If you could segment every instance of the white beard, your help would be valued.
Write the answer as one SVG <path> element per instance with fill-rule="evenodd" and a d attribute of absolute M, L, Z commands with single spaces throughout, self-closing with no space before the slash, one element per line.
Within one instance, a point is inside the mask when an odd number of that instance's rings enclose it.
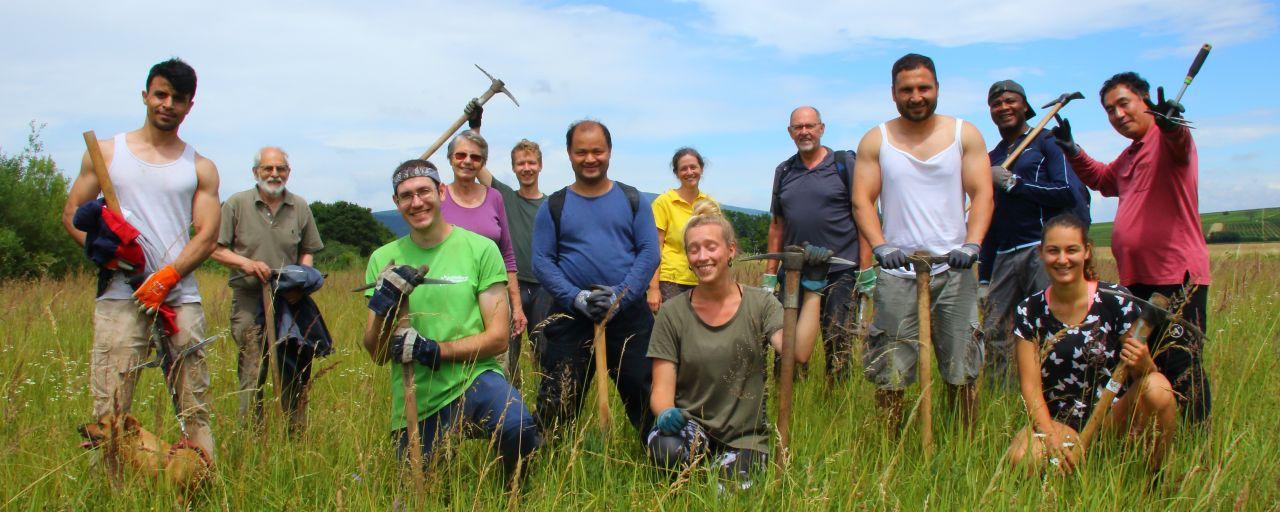
<path fill-rule="evenodd" d="M 278 197 L 282 196 L 285 190 L 285 183 L 280 183 L 277 185 L 269 183 L 267 180 L 257 180 L 257 186 L 260 192 L 272 197 Z"/>

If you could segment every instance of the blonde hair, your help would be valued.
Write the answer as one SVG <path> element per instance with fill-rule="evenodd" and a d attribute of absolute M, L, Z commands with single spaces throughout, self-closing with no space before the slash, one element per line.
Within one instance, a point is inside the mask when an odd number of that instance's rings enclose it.
<path fill-rule="evenodd" d="M 715 225 L 720 226 L 725 241 L 727 245 L 737 246 L 736 233 L 732 224 L 724 215 L 716 202 L 708 199 L 704 199 L 695 202 L 693 206 L 693 214 L 686 224 L 683 233 L 686 240 L 691 229 L 706 225 Z"/>

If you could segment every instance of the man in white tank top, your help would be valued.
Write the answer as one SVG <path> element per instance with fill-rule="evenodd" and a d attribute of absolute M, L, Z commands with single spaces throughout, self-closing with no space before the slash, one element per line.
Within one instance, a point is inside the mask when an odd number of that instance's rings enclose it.
<path fill-rule="evenodd" d="M 975 417 L 976 389 L 973 385 L 983 361 L 977 312 L 977 281 L 973 269 L 994 208 L 990 166 L 984 141 L 975 126 L 954 117 L 934 115 L 939 87 L 933 62 L 926 56 L 910 53 L 894 63 L 892 95 L 901 116 L 870 130 L 860 141 L 857 153 L 853 200 L 859 230 L 873 248 L 873 254 L 880 266 L 874 299 L 875 313 L 864 355 L 864 373 L 877 387 L 877 405 L 883 410 L 892 429 L 901 421 L 904 389 L 915 381 L 918 352 L 918 325 L 914 273 L 909 267 L 907 256 L 918 251 L 947 258 L 947 263 L 934 264 L 930 286 L 932 338 L 941 374 L 966 423 L 972 425 Z M 882 208 L 883 226 L 876 212 L 877 198 Z M 966 195 L 972 206 L 966 220 Z"/>
<path fill-rule="evenodd" d="M 179 126 L 192 107 L 196 84 L 195 70 L 176 57 L 151 67 L 142 96 L 147 111 L 143 127 L 98 143 L 125 218 L 142 234 L 146 268 L 137 274 L 114 273 L 102 287 L 95 304 L 90 383 L 95 419 L 109 413 L 128 413 L 138 375 L 125 370 L 147 359 L 151 349 L 150 332 L 163 305 L 175 312 L 177 332 L 166 338 L 171 355 L 176 354 L 204 339 L 205 323 L 193 272 L 213 251 L 219 225 L 218 172 L 213 162 L 201 156 L 178 136 Z M 176 363 L 173 401 L 186 436 L 213 458 L 214 442 L 209 426 L 210 411 L 205 395 L 211 381 L 205 361 L 205 350 L 199 348 Z M 64 226 L 76 242 L 84 246 L 86 233 L 73 227 L 70 220 L 79 206 L 96 198 L 102 188 L 86 152 L 79 173 L 69 192 L 63 215 Z M 135 290 L 128 281 L 131 277 L 145 278 Z"/>

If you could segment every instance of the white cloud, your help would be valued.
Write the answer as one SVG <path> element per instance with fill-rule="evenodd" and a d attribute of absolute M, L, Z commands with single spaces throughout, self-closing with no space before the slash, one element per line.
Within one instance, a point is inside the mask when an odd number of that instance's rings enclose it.
<path fill-rule="evenodd" d="M 1047 0 L 1006 1 L 958 0 L 906 5 L 896 2 L 827 0 L 796 3 L 761 0 L 693 0 L 712 16 L 711 27 L 719 33 L 744 37 L 793 55 L 871 49 L 892 41 L 913 40 L 943 46 L 959 46 L 978 43 L 1018 43 L 1048 38 L 1067 39 L 1082 35 L 1120 29 L 1140 29 L 1150 34 L 1178 36 L 1178 47 L 1211 39 L 1222 45 L 1255 39 L 1271 32 L 1276 27 L 1269 5 L 1259 0 L 1225 0 L 1210 2 L 1191 0 L 1089 0 L 1064 3 Z"/>

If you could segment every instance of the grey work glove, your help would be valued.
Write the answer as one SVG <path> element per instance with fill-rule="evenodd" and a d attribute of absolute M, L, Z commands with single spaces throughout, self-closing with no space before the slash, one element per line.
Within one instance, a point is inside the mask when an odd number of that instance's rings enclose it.
<path fill-rule="evenodd" d="M 600 285 L 593 285 L 588 289 L 581 290 L 574 300 L 574 308 L 595 322 L 603 321 L 617 296 L 611 287 Z"/>
<path fill-rule="evenodd" d="M 467 120 L 469 129 L 474 130 L 479 130 L 482 124 L 483 108 L 475 97 L 467 103 L 467 104 L 464 108 L 464 114 L 468 116 Z"/>
<path fill-rule="evenodd" d="M 1075 142 L 1073 138 L 1069 122 L 1066 118 L 1059 117 L 1059 124 L 1050 130 L 1056 144 L 1058 144 L 1067 156 L 1072 157 L 1078 155 L 1080 148 Z"/>
<path fill-rule="evenodd" d="M 411 294 L 414 288 L 422 282 L 422 277 L 414 267 L 407 265 L 401 265 L 395 266 L 389 265 L 379 274 L 375 284 L 375 290 L 368 303 L 368 308 L 373 311 L 379 316 L 386 316 L 393 307 L 398 304 L 406 297 Z"/>
<path fill-rule="evenodd" d="M 873 248 L 873 255 L 882 268 L 887 269 L 899 269 L 910 270 L 910 265 L 907 255 L 899 248 L 886 244 L 882 244 Z"/>
<path fill-rule="evenodd" d="M 948 252 L 948 263 L 951 268 L 960 269 L 969 269 L 977 262 L 981 249 L 979 244 L 973 243 L 966 243 L 961 246 Z"/>
<path fill-rule="evenodd" d="M 1011 191 L 1018 181 L 1017 176 L 1010 171 L 999 165 L 995 165 L 991 167 L 993 184 L 996 188 L 1007 192 Z"/>
<path fill-rule="evenodd" d="M 440 348 L 438 343 L 434 340 L 424 337 L 411 327 L 403 327 L 395 331 L 390 339 L 389 352 L 392 361 L 400 363 L 416 362 L 432 369 L 438 369 L 440 364 Z"/>
<path fill-rule="evenodd" d="M 803 246 L 804 264 L 801 273 L 801 287 L 807 290 L 820 293 L 826 287 L 830 264 L 829 260 L 835 254 L 832 250 L 806 242 Z"/>

